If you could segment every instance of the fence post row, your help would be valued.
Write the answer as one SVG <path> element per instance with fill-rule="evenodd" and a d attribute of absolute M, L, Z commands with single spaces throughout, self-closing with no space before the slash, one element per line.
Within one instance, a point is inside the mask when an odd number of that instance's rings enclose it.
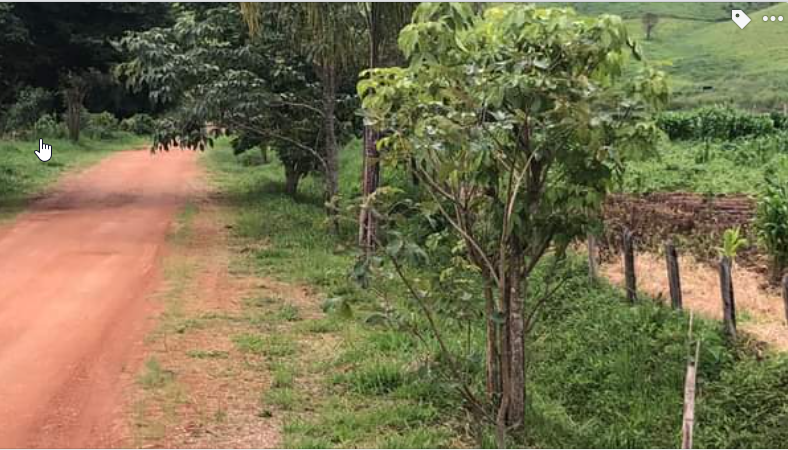
<path fill-rule="evenodd" d="M 633 235 L 631 231 L 625 228 L 623 234 L 623 242 L 624 264 L 626 287 L 627 297 L 630 302 L 634 303 L 637 299 L 636 283 L 635 262 Z"/>
<path fill-rule="evenodd" d="M 681 310 L 683 305 L 682 302 L 682 297 L 680 275 L 677 250 L 672 240 L 669 239 L 665 244 L 665 252 L 669 285 L 671 300 L 671 304 L 673 309 Z"/>
<path fill-rule="evenodd" d="M 721 258 L 719 266 L 720 272 L 720 283 L 723 307 L 723 317 L 724 329 L 727 335 L 732 339 L 736 337 L 736 316 L 734 294 L 731 270 L 732 262 L 729 257 L 725 256 Z"/>

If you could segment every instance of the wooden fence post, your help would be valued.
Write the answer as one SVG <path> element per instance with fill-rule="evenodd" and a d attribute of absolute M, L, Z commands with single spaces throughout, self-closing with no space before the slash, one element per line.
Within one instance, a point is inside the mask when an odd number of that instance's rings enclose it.
<path fill-rule="evenodd" d="M 637 299 L 635 264 L 634 246 L 633 239 L 633 235 L 629 229 L 625 229 L 623 235 L 623 240 L 624 266 L 626 286 L 627 297 L 630 302 L 634 303 Z"/>
<path fill-rule="evenodd" d="M 723 319 L 725 332 L 732 339 L 736 337 L 736 318 L 735 303 L 731 269 L 733 264 L 728 256 L 722 257 L 719 265 L 720 273 L 720 282 L 723 306 Z"/>
<path fill-rule="evenodd" d="M 678 256 L 674 243 L 669 239 L 665 244 L 665 252 L 669 285 L 671 300 L 672 309 L 682 310 L 682 297 Z"/>
<path fill-rule="evenodd" d="M 693 444 L 693 438 L 695 411 L 695 398 L 697 371 L 699 360 L 700 341 L 696 341 L 694 357 L 690 354 L 687 364 L 685 380 L 684 398 L 682 428 L 682 449 L 691 449 Z M 693 315 L 690 311 L 689 334 L 690 344 L 692 340 L 692 327 Z"/>
<path fill-rule="evenodd" d="M 592 233 L 588 233 L 587 238 L 588 262 L 589 272 L 589 276 L 592 281 L 596 280 L 598 277 L 598 247 L 596 237 Z"/>
<path fill-rule="evenodd" d="M 788 274 L 787 274 L 783 277 L 782 284 L 782 293 L 785 309 L 786 324 L 788 325 Z"/>

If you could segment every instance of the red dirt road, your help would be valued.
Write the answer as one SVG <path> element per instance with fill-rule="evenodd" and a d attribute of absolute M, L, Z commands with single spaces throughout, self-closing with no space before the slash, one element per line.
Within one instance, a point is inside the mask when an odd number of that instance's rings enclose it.
<path fill-rule="evenodd" d="M 118 152 L 82 173 L 66 178 L 52 194 L 37 202 L 10 224 L 0 226 L 0 447 L 88 447 L 121 445 L 128 436 L 123 416 L 123 380 L 133 377 L 141 359 L 142 341 L 155 316 L 156 307 L 148 300 L 158 281 L 158 269 L 168 230 L 178 210 L 196 193 L 200 174 L 193 151 L 175 151 L 154 155 L 144 151 Z"/>

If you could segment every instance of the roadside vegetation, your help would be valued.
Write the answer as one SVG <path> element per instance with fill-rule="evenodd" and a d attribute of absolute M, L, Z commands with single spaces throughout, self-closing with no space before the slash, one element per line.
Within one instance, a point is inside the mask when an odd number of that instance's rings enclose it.
<path fill-rule="evenodd" d="M 258 275 L 316 287 L 315 307 L 322 306 L 328 313 L 305 318 L 295 313 L 287 297 L 251 303 L 250 309 L 280 326 L 241 336 L 236 343 L 250 351 L 278 351 L 267 366 L 280 381 L 261 395 L 284 415 L 284 444 L 289 447 L 424 447 L 496 445 L 490 429 L 480 433 L 468 425 L 462 398 L 446 385 L 440 362 L 426 356 L 433 350 L 405 330 L 380 319 L 386 309 L 411 302 L 395 280 L 379 285 L 375 294 L 359 288 L 347 275 L 355 260 L 352 229 L 349 225 L 339 239 L 327 232 L 318 178 L 306 178 L 302 194 L 295 200 L 285 195 L 283 174 L 276 160 L 266 165 L 241 164 L 225 144 L 205 154 L 205 159 L 234 218 L 233 232 L 247 250 L 236 255 L 235 265 Z M 514 437 L 510 444 L 540 447 L 671 447 L 679 444 L 684 370 L 689 343 L 687 336 L 688 314 L 674 312 L 648 298 L 631 308 L 620 290 L 605 283 L 590 283 L 582 258 L 572 257 L 563 286 L 557 291 L 554 307 L 541 319 L 528 346 L 530 353 L 538 356 L 528 362 L 528 432 L 525 441 Z M 788 419 L 784 407 L 788 399 L 781 386 L 788 382 L 788 359 L 777 354 L 765 356 L 748 341 L 730 347 L 716 323 L 695 317 L 694 334 L 702 343 L 696 441 L 697 447 L 779 447 L 788 436 L 779 424 Z M 346 194 L 351 196 L 361 168 L 360 145 L 356 140 L 339 153 L 344 171 L 339 181 Z M 464 327 L 459 327 L 446 338 L 460 347 L 469 343 Z M 337 342 L 330 352 L 309 351 L 308 340 Z M 470 335 L 470 347 L 483 349 L 483 334 L 475 331 Z M 483 367 L 478 359 L 472 372 L 477 384 L 484 384 Z M 270 342 L 293 342 L 285 348 Z"/>
<path fill-rule="evenodd" d="M 274 443 L 289 447 L 675 447 L 681 443 L 684 376 L 695 345 L 700 343 L 694 447 L 779 447 L 788 441 L 788 357 L 745 333 L 729 339 L 716 321 L 641 295 L 634 305 L 607 278 L 590 278 L 584 246 L 589 234 L 619 243 L 622 230 L 639 221 L 661 229 L 637 230 L 637 245 L 652 253 L 670 237 L 715 265 L 721 255 L 750 266 L 771 265 L 762 288 L 774 290 L 788 267 L 788 127 L 785 90 L 784 26 L 732 34 L 727 5 L 711 4 L 578 4 L 569 9 L 553 5 L 389 4 L 365 3 L 172 5 L 149 23 L 141 5 L 127 12 L 140 15 L 140 26 L 108 33 L 101 47 L 111 58 L 83 62 L 40 86 L 15 87 L 0 116 L 0 211 L 20 207 L 64 170 L 85 165 L 116 148 L 152 143 L 152 151 L 199 150 L 214 190 L 181 213 L 170 240 L 176 255 L 165 269 L 164 313 L 150 341 L 157 344 L 136 382 L 143 392 L 134 407 L 135 445 L 259 446 Z M 659 199 L 673 196 L 711 209 L 709 223 Z M 39 137 L 55 148 L 54 160 L 41 165 L 32 154 Z M 748 13 L 787 15 L 786 5 L 747 4 Z M 0 4 L 0 20 L 15 24 L 30 12 Z M 140 106 L 127 110 L 101 101 L 109 90 Z M 732 200 L 735 221 L 717 214 L 714 200 Z M 200 270 L 228 283 L 198 284 Z M 636 217 L 636 203 L 665 215 Z M 191 399 L 189 388 L 216 395 Z"/>
<path fill-rule="evenodd" d="M 41 135 L 45 142 L 54 148 L 54 157 L 46 163 L 39 161 L 33 152 L 39 147 L 38 138 L 19 140 L 0 140 L 0 213 L 0 220 L 4 219 L 24 208 L 30 201 L 40 195 L 65 172 L 86 167 L 114 151 L 145 147 L 149 144 L 147 138 L 126 133 L 120 133 L 110 138 L 97 139 L 89 138 L 83 139 L 77 144 L 62 138 L 52 138 L 45 135 Z"/>

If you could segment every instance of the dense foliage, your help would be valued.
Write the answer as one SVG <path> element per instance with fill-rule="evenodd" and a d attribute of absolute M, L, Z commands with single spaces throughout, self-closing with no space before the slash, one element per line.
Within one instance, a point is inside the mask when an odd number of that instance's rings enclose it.
<path fill-rule="evenodd" d="M 751 113 L 746 111 L 729 107 L 706 107 L 691 111 L 665 112 L 659 115 L 658 120 L 659 127 L 668 134 L 670 138 L 676 140 L 703 139 L 719 139 L 730 140 L 742 137 L 761 136 L 771 133 L 775 130 L 775 122 L 770 114 Z"/>
<path fill-rule="evenodd" d="M 213 140 L 209 125 L 216 131 L 231 130 L 238 135 L 238 152 L 262 145 L 270 146 L 277 152 L 286 169 L 288 192 L 294 193 L 299 180 L 313 170 L 322 170 L 326 164 L 323 131 L 320 126 L 325 113 L 321 109 L 321 80 L 310 61 L 292 44 L 292 36 L 286 27 L 301 13 L 295 6 L 266 11 L 259 18 L 267 32 L 249 37 L 237 6 L 231 5 L 207 9 L 199 15 L 189 11 L 181 13 L 172 27 L 129 34 L 118 43 L 130 57 L 130 61 L 119 66 L 117 72 L 133 89 L 148 89 L 151 100 L 172 106 L 170 113 L 157 126 L 154 144 L 165 149 L 172 145 L 202 149 Z M 348 115 L 340 97 L 338 113 Z"/>
<path fill-rule="evenodd" d="M 774 281 L 780 281 L 784 268 L 788 267 L 788 183 L 781 183 L 772 179 L 768 179 L 766 188 L 758 203 L 755 225 L 761 242 L 772 258 Z"/>
<path fill-rule="evenodd" d="M 107 74 L 112 65 L 121 61 L 121 55 L 112 48 L 109 41 L 120 37 L 129 30 L 142 30 L 166 23 L 170 20 L 171 5 L 163 3 L 135 3 L 113 2 L 79 3 L 34 3 L 17 2 L 0 4 L 0 107 L 14 101 L 26 86 L 38 87 L 53 92 L 59 89 L 62 75 L 69 72 L 80 73 L 92 68 Z M 119 84 L 103 86 L 100 93 L 88 99 L 88 108 L 93 111 L 109 110 L 117 115 L 126 116 L 147 107 L 144 96 L 130 96 Z"/>
<path fill-rule="evenodd" d="M 508 427 L 522 427 L 525 409 L 524 340 L 541 306 L 550 301 L 550 291 L 528 291 L 531 273 L 550 249 L 561 258 L 572 239 L 584 233 L 594 221 L 615 172 L 627 159 L 649 154 L 662 135 L 648 115 L 652 109 L 666 103 L 668 91 L 662 74 L 645 68 L 636 77 L 622 78 L 627 56 L 640 56 L 621 21 L 616 18 L 579 19 L 569 10 L 517 6 L 487 9 L 479 15 L 468 5 L 423 4 L 415 11 L 413 23 L 401 31 L 399 43 L 409 62 L 409 66 L 372 70 L 369 79 L 358 83 L 368 121 L 389 135 L 380 141 L 388 159 L 411 169 L 427 198 L 412 198 L 424 215 L 439 217 L 450 226 L 433 236 L 433 248 L 447 246 L 456 250 L 438 279 L 414 285 L 403 272 L 401 261 L 423 253 L 396 233 L 385 251 L 430 324 L 434 303 L 473 302 L 487 320 L 486 363 L 486 392 L 480 397 L 463 383 L 462 365 L 450 353 L 435 325 L 431 330 L 451 368 L 475 417 L 495 424 L 501 446 Z M 484 286 L 481 298 L 463 289 L 469 280 L 454 275 L 467 270 L 478 273 Z"/>

